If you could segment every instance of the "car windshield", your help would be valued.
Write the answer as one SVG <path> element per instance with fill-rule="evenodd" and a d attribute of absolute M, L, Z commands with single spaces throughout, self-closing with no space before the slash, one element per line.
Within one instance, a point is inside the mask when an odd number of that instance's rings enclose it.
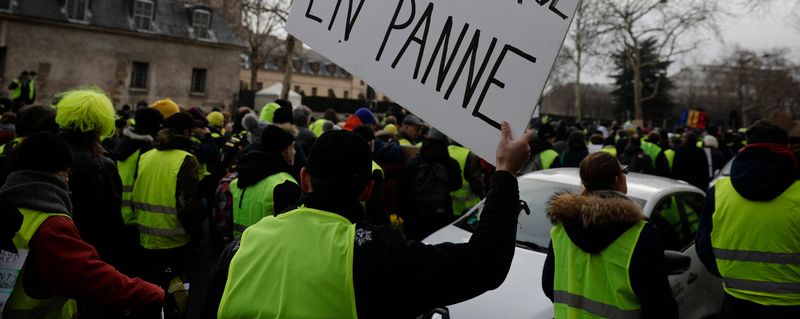
<path fill-rule="evenodd" d="M 527 205 L 530 210 L 529 216 L 525 211 L 520 213 L 517 234 L 517 245 L 535 251 L 546 252 L 548 246 L 550 241 L 550 230 L 552 225 L 546 214 L 547 202 L 552 198 L 554 194 L 567 192 L 572 193 L 581 193 L 581 188 L 572 185 L 541 181 L 524 179 L 520 181 L 520 197 Z M 483 207 L 483 202 L 472 210 L 466 217 L 455 225 L 468 231 L 473 232 L 477 226 Z M 630 198 L 642 208 L 644 205 L 645 201 L 634 198 Z"/>

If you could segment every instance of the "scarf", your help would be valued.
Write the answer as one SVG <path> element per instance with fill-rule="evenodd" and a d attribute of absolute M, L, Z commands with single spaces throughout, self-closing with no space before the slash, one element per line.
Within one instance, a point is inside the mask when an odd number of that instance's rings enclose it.
<path fill-rule="evenodd" d="M 16 207 L 30 209 L 50 213 L 66 214 L 71 216 L 72 206 L 68 191 L 68 184 L 54 175 L 42 172 L 21 170 L 11 173 L 8 177 L 5 185 L 0 190 L 0 201 L 8 203 Z"/>

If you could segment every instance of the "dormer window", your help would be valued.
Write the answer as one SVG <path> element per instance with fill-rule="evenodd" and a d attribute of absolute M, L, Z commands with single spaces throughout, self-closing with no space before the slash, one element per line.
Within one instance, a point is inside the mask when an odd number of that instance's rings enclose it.
<path fill-rule="evenodd" d="M 151 24 L 153 16 L 154 6 L 153 1 L 149 0 L 136 0 L 134 10 L 134 20 L 135 26 L 137 30 L 142 30 L 149 31 L 151 28 Z"/>
<path fill-rule="evenodd" d="M 86 21 L 86 15 L 88 8 L 88 4 L 89 0 L 67 0 L 66 5 L 66 10 L 67 16 L 69 20 L 82 21 Z"/>
<path fill-rule="evenodd" d="M 192 23 L 193 23 L 192 27 L 194 31 L 196 38 L 201 39 L 210 39 L 209 31 L 211 19 L 211 15 L 208 10 L 200 9 L 195 9 L 193 12 Z"/>

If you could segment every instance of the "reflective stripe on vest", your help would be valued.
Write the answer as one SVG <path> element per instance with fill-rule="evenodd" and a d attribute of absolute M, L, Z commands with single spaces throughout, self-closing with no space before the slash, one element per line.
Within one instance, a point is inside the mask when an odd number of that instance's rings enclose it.
<path fill-rule="evenodd" d="M 139 149 L 123 161 L 117 161 L 117 167 L 122 183 L 122 203 L 121 212 L 123 220 L 126 225 L 132 225 L 136 224 L 135 215 L 133 209 L 131 200 L 135 178 L 137 171 L 140 155 L 140 151 Z"/>
<path fill-rule="evenodd" d="M 275 187 L 289 181 L 297 185 L 297 181 L 289 174 L 283 172 L 272 175 L 260 181 L 256 184 L 243 189 L 238 187 L 238 178 L 230 183 L 230 189 L 232 196 L 234 232 L 234 237 L 240 238 L 246 228 L 256 223 L 266 216 L 272 216 L 275 214 L 274 207 L 274 191 Z"/>
<path fill-rule="evenodd" d="M 454 216 L 459 216 L 469 209 L 480 203 L 480 197 L 472 192 L 470 184 L 466 179 L 466 165 L 470 152 L 470 150 L 466 148 L 458 146 L 449 146 L 448 150 L 450 157 L 457 161 L 462 173 L 462 187 L 458 190 L 451 192 L 453 210 Z"/>
<path fill-rule="evenodd" d="M 554 163 L 556 158 L 560 156 L 559 155 L 556 151 L 551 149 L 547 149 L 539 153 L 538 157 L 539 155 L 542 170 L 546 170 L 551 168 L 553 163 Z"/>
<path fill-rule="evenodd" d="M 182 226 L 177 215 L 176 200 L 177 180 L 180 169 L 186 157 L 194 157 L 190 153 L 179 150 L 150 150 L 141 156 L 139 163 L 139 172 L 134 184 L 131 203 L 135 214 L 135 220 L 139 227 L 141 246 L 147 249 L 169 249 L 183 246 L 189 243 L 189 238 Z"/>
<path fill-rule="evenodd" d="M 266 217 L 245 231 L 238 250 L 231 261 L 226 284 L 218 312 L 218 318 L 234 319 L 239 318 L 357 318 L 353 279 L 353 260 L 356 226 L 340 215 L 302 207 L 296 210 L 279 215 Z"/>
<path fill-rule="evenodd" d="M 586 253 L 572 242 L 562 224 L 558 224 L 551 229 L 551 236 L 555 259 L 554 301 L 555 319 L 570 318 L 639 318 L 641 307 L 639 300 L 630 284 L 629 269 L 632 256 L 645 222 L 639 222 L 626 231 L 600 253 L 594 254 Z"/>
<path fill-rule="evenodd" d="M 777 198 L 766 202 L 749 201 L 740 195 L 733 186 L 730 178 L 723 178 L 718 181 L 715 187 L 715 208 L 711 238 L 717 265 L 723 280 L 723 285 L 725 292 L 736 298 L 768 306 L 796 306 L 800 304 L 800 236 L 797 227 L 800 223 L 800 182 L 796 182 Z"/>
<path fill-rule="evenodd" d="M 0 312 L 1 318 L 33 318 L 56 319 L 71 318 L 76 315 L 77 309 L 75 301 L 64 297 L 52 297 L 44 300 L 36 299 L 27 295 L 24 289 L 23 280 L 24 266 L 4 310 Z M 53 214 L 21 208 L 18 208 L 23 216 L 23 223 L 19 231 L 15 235 L 13 241 L 16 248 L 20 250 L 28 250 L 30 240 L 45 220 L 51 217 L 58 216 L 69 218 L 69 215 L 59 214 Z"/>

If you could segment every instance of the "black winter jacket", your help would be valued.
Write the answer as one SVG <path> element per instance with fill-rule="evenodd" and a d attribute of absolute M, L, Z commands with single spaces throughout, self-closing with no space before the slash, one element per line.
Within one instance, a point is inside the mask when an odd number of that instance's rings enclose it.
<path fill-rule="evenodd" d="M 308 194 L 298 203 L 310 208 L 335 212 L 356 223 L 356 234 L 353 271 L 357 313 L 359 318 L 414 318 L 428 310 L 465 301 L 500 286 L 508 273 L 514 253 L 516 237 L 516 226 L 520 210 L 518 185 L 515 176 L 506 172 L 499 172 L 494 175 L 479 225 L 469 242 L 461 244 L 448 243 L 430 245 L 408 240 L 398 231 L 387 226 L 377 227 L 358 221 L 363 220 L 364 210 L 360 203 L 339 198 Z M 230 262 L 239 246 L 236 240 L 226 250 L 212 272 L 210 287 L 203 313 L 206 318 L 215 318 L 223 292 Z"/>
<path fill-rule="evenodd" d="M 795 164 L 790 157 L 761 148 L 747 148 L 736 157 L 731 168 L 731 183 L 738 194 L 751 201 L 765 202 L 770 201 L 782 195 L 798 179 L 795 173 Z M 724 318 L 797 318 L 800 314 L 800 306 L 781 307 L 777 306 L 766 306 L 744 300 L 738 299 L 726 293 L 724 304 Z M 711 241 L 711 233 L 714 227 L 713 218 L 716 203 L 715 198 L 716 188 L 712 187 L 708 192 L 699 225 L 696 241 L 696 250 L 701 261 L 713 275 L 720 277 Z M 766 214 L 770 212 L 758 212 L 742 211 L 743 214 L 752 214 L 754 219 L 760 214 Z M 752 231 L 770 231 L 764 229 Z"/>
<path fill-rule="evenodd" d="M 560 194 L 552 199 L 548 208 L 548 215 L 554 223 L 562 222 L 571 241 L 585 252 L 593 254 L 602 252 L 633 225 L 645 218 L 639 207 L 621 193 L 605 191 L 587 195 Z M 632 288 L 639 298 L 642 318 L 678 318 L 678 307 L 668 281 L 662 240 L 656 228 L 647 223 L 642 231 L 634 249 L 629 270 L 629 276 Z M 555 256 L 551 241 L 542 275 L 542 288 L 548 298 L 554 300 Z M 608 287 L 610 293 L 618 287 Z"/>

